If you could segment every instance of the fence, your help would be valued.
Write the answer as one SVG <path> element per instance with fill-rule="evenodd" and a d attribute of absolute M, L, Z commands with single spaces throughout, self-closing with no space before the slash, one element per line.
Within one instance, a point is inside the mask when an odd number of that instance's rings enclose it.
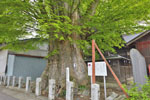
<path fill-rule="evenodd" d="M 6 86 L 8 89 L 8 87 L 12 87 L 20 89 L 25 88 L 25 92 L 31 92 L 31 83 L 32 79 L 31 81 L 32 78 L 30 77 L 26 77 L 24 81 L 23 77 L 19 76 L 21 77 L 11 76 L 0 76 L 0 85 Z M 69 68 L 66 68 L 66 100 L 73 100 L 74 98 L 74 82 L 71 82 L 70 79 Z M 49 82 L 48 98 L 48 100 L 55 100 L 56 96 L 55 89 L 56 91 L 55 86 L 56 88 L 56 83 L 54 79 L 50 79 Z M 91 96 L 91 100 L 101 100 L 99 99 L 100 97 L 100 86 L 97 84 L 92 84 L 91 87 L 91 91 L 92 95 Z M 40 96 L 41 94 L 41 83 L 42 79 L 40 78 L 36 78 L 35 93 L 36 96 Z M 25 84 L 23 87 L 24 82 Z"/>

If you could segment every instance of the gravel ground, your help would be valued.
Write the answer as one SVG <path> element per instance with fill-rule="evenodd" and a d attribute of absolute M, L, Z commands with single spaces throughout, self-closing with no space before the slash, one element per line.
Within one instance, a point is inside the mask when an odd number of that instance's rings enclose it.
<path fill-rule="evenodd" d="M 25 89 L 20 89 L 14 88 L 8 87 L 10 88 L 2 87 L 1 85 L 0 90 L 0 100 L 48 100 L 48 98 L 47 97 L 39 96 L 38 97 L 36 96 L 32 93 L 27 93 L 26 94 Z"/>
<path fill-rule="evenodd" d="M 1 92 L 1 88 L 0 90 L 0 100 L 20 100 L 18 99 L 17 99 L 13 97 Z"/>

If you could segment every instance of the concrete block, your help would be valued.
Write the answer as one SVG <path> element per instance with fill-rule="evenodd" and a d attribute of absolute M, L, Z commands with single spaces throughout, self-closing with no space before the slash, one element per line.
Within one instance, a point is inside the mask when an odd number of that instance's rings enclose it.
<path fill-rule="evenodd" d="M 92 84 L 91 87 L 91 100 L 100 100 L 100 85 L 98 84 Z"/>
<path fill-rule="evenodd" d="M 23 81 L 23 77 L 20 76 L 19 78 L 18 85 L 19 90 L 22 86 Z"/>
<path fill-rule="evenodd" d="M 7 87 L 11 86 L 10 85 L 10 78 L 12 77 L 8 76 L 7 77 Z"/>
<path fill-rule="evenodd" d="M 126 96 L 125 95 L 121 95 L 116 98 L 113 100 L 125 100 Z"/>
<path fill-rule="evenodd" d="M 26 92 L 29 92 L 31 89 L 31 77 L 27 77 L 26 80 Z"/>
<path fill-rule="evenodd" d="M 56 83 L 54 79 L 50 79 L 52 80 L 49 80 L 49 94 L 48 99 L 51 100 L 55 100 L 55 89 Z"/>
<path fill-rule="evenodd" d="M 70 81 L 70 77 L 69 68 L 67 66 L 66 71 L 66 83 Z"/>
<path fill-rule="evenodd" d="M 12 78 L 12 87 L 15 87 L 16 83 L 16 77 L 14 75 Z"/>
<path fill-rule="evenodd" d="M 109 97 L 108 96 L 106 100 L 113 100 L 119 95 L 114 92 L 112 92 L 112 93 Z"/>
<path fill-rule="evenodd" d="M 73 100 L 73 96 L 74 92 L 73 93 L 74 83 L 72 82 L 67 82 L 66 87 L 66 100 Z"/>
<path fill-rule="evenodd" d="M 41 78 L 37 78 L 36 80 L 36 84 L 35 95 L 37 96 L 41 95 Z"/>
<path fill-rule="evenodd" d="M 2 82 L 3 76 L 0 76 L 0 85 L 2 85 Z"/>
<path fill-rule="evenodd" d="M 2 74 L 1 79 L 1 83 L 0 81 L 1 85 L 4 83 L 4 76 Z"/>
<path fill-rule="evenodd" d="M 8 77 L 4 76 L 4 85 L 6 85 L 7 78 Z"/>

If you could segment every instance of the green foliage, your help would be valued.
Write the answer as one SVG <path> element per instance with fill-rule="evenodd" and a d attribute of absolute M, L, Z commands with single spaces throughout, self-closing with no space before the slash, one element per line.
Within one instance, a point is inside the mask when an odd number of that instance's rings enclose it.
<path fill-rule="evenodd" d="M 77 43 L 78 45 L 83 51 L 87 55 L 89 55 L 89 48 L 91 44 L 91 39 L 95 39 L 99 47 L 104 51 L 110 51 L 115 52 L 114 47 L 120 48 L 124 46 L 124 42 L 121 37 L 122 34 L 131 34 L 137 32 L 141 32 L 149 28 L 149 26 L 142 26 L 137 23 L 140 21 L 145 21 L 146 24 L 149 24 L 150 4 L 150 0 L 36 0 L 32 1 L 28 0 L 1 0 L 0 3 L 0 43 L 6 43 L 10 45 L 7 48 L 17 49 L 22 48 L 32 47 L 36 46 L 36 44 L 41 43 L 43 39 L 50 40 L 56 42 L 65 41 L 69 41 L 72 43 Z M 33 32 L 36 33 L 36 38 L 40 39 L 36 40 L 35 45 L 30 45 L 26 46 L 22 45 L 18 45 L 17 41 L 23 38 L 26 38 L 27 35 L 32 35 Z M 98 6 L 90 6 L 95 3 Z M 92 16 L 91 12 L 96 12 Z M 75 13 L 78 16 L 74 17 Z"/>
<path fill-rule="evenodd" d="M 148 19 L 149 19 L 149 6 L 147 9 L 148 4 L 150 4 L 149 0 L 105 0 L 101 1 L 97 9 L 97 11 L 95 15 L 93 16 L 89 16 L 89 19 L 86 19 L 86 23 L 84 24 L 88 26 L 86 27 L 94 27 L 95 31 L 93 34 L 92 30 L 88 33 L 92 35 L 89 38 L 95 39 L 101 49 L 106 50 L 104 51 L 110 50 L 114 52 L 113 48 L 111 47 L 116 47 L 120 48 L 122 47 L 124 43 L 122 40 L 122 38 L 120 38 L 122 34 L 134 34 L 134 33 L 146 30 L 146 28 L 150 28 L 148 27 L 150 26 L 144 27 L 138 24 L 137 23 L 142 20 L 145 21 Z M 88 22 L 87 20 L 91 19 Z"/>
<path fill-rule="evenodd" d="M 66 95 L 66 90 L 62 90 L 62 92 L 58 95 L 61 97 L 65 97 Z"/>
<path fill-rule="evenodd" d="M 129 90 L 126 88 L 127 93 L 129 94 L 130 98 L 126 100 L 150 100 L 150 77 L 149 79 L 147 78 L 148 79 L 146 84 L 142 85 L 141 88 L 141 92 L 138 88 L 138 86 L 137 88 L 135 83 L 134 85 L 133 83 L 132 88 L 129 89 Z"/>
<path fill-rule="evenodd" d="M 53 51 L 48 54 L 45 58 L 47 58 L 55 55 L 59 53 L 57 49 L 54 49 Z"/>
<path fill-rule="evenodd" d="M 87 89 L 88 88 L 84 85 L 81 85 L 78 87 L 79 91 L 83 91 Z"/>

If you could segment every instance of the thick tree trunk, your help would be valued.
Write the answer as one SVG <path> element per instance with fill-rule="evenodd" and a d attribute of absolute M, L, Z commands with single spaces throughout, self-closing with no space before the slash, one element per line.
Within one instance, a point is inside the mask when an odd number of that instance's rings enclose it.
<path fill-rule="evenodd" d="M 42 75 L 42 89 L 46 89 L 48 85 L 48 80 L 51 79 L 55 79 L 59 90 L 59 88 L 61 88 L 65 87 L 66 79 L 66 67 L 69 67 L 70 69 L 70 77 L 71 81 L 73 81 L 78 85 L 86 85 L 88 81 L 87 68 L 85 63 L 81 54 L 81 52 L 77 45 L 75 43 L 71 43 L 67 40 L 63 41 L 55 40 L 51 40 L 50 38 L 49 49 L 49 53 L 53 52 L 52 51 L 57 49 L 59 53 L 49 57 L 47 66 L 45 70 Z M 77 25 L 79 24 L 79 20 L 78 9 L 76 9 L 72 14 L 71 18 L 72 22 L 72 25 Z M 80 39 L 80 36 L 76 33 L 72 33 L 71 38 L 72 36 L 72 39 L 76 41 L 76 40 Z M 68 5 L 69 4 L 65 3 L 64 7 L 66 11 L 69 10 Z M 68 16 L 68 14 L 64 15 L 67 16 Z M 50 36 L 51 38 L 51 35 Z"/>
<path fill-rule="evenodd" d="M 55 79 L 58 87 L 61 88 L 65 86 L 66 78 L 65 80 L 66 72 L 66 67 L 69 67 L 70 69 L 70 76 L 71 80 L 75 81 L 77 84 L 81 84 L 83 85 L 87 84 L 88 78 L 87 74 L 87 70 L 86 65 L 82 57 L 80 50 L 77 46 L 76 44 L 72 44 L 68 41 L 57 41 L 57 44 L 55 40 L 55 43 L 52 43 L 50 46 L 50 53 L 53 48 L 53 51 L 56 47 L 58 50 L 58 54 L 53 55 L 55 56 L 50 56 L 50 58 L 48 60 L 48 64 L 45 70 L 42 75 L 42 89 L 46 89 L 48 85 L 48 80 L 51 79 Z"/>

